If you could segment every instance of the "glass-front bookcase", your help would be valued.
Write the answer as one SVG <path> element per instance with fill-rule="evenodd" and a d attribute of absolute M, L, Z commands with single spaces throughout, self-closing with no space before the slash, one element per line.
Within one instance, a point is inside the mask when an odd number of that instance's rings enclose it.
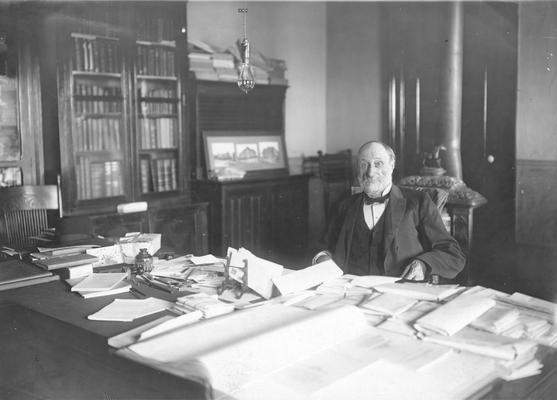
<path fill-rule="evenodd" d="M 91 5 L 81 4 L 64 19 L 69 22 L 59 29 L 57 46 L 60 53 L 58 99 L 63 200 L 65 211 L 70 214 L 93 211 L 111 211 L 118 203 L 142 200 L 159 200 L 184 195 L 187 188 L 185 150 L 184 97 L 182 91 L 185 66 L 185 7 L 170 3 L 133 3 L 111 3 Z"/>

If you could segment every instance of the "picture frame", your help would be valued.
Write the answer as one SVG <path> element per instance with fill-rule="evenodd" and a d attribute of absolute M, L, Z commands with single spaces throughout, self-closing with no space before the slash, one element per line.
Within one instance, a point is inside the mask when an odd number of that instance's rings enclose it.
<path fill-rule="evenodd" d="M 283 133 L 276 131 L 203 131 L 203 137 L 205 152 L 205 159 L 207 178 L 223 180 L 275 176 L 288 174 L 288 161 Z"/>

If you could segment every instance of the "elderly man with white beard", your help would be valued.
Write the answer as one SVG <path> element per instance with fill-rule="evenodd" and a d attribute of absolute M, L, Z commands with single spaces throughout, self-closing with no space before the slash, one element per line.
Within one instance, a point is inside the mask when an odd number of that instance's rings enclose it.
<path fill-rule="evenodd" d="M 427 193 L 397 187 L 392 182 L 392 176 L 395 165 L 395 154 L 389 146 L 377 141 L 371 141 L 362 145 L 358 151 L 359 181 L 363 193 L 354 194 L 340 203 L 328 227 L 325 237 L 326 250 L 320 251 L 312 261 L 317 262 L 332 258 L 346 273 L 361 275 L 378 275 L 399 276 L 404 279 L 420 281 L 427 280 L 434 274 L 447 279 L 453 279 L 465 266 L 465 257 L 458 244 L 445 228 L 438 210 Z"/>

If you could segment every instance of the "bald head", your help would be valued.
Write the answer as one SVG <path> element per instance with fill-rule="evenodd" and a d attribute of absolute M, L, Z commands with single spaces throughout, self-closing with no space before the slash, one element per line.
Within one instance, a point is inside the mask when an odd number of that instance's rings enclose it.
<path fill-rule="evenodd" d="M 388 146 L 381 142 L 375 141 L 371 141 L 362 145 L 358 152 L 359 176 L 359 180 L 364 192 L 370 196 L 375 197 L 381 196 L 383 192 L 392 182 L 392 175 L 395 164 L 395 155 L 393 150 Z"/>
<path fill-rule="evenodd" d="M 357 155 L 359 156 L 364 152 L 368 150 L 371 147 L 377 148 L 379 146 L 383 147 L 384 150 L 388 153 L 389 157 L 393 163 L 394 165 L 396 158 L 395 153 L 391 147 L 379 141 L 371 141 L 364 143 L 360 148 Z"/>

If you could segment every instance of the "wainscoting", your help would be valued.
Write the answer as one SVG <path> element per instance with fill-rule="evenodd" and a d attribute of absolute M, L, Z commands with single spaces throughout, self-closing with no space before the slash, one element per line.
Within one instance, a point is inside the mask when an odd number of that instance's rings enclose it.
<path fill-rule="evenodd" d="M 540 246 L 557 247 L 557 161 L 517 160 L 516 193 L 517 204 L 516 209 L 516 240 L 518 244 L 523 244 Z"/>

